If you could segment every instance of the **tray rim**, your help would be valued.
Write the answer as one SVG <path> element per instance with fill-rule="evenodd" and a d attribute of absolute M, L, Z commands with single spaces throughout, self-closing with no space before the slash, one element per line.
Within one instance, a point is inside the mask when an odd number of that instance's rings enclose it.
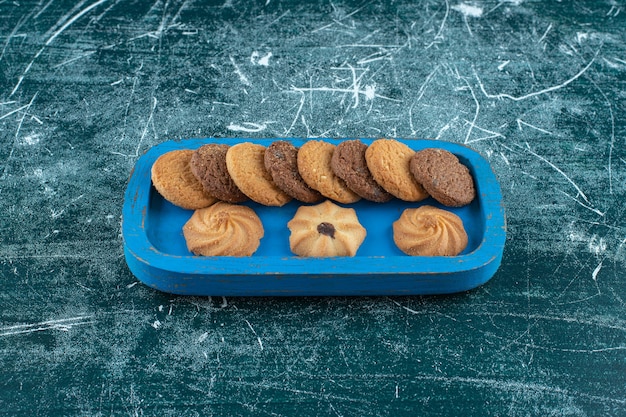
<path fill-rule="evenodd" d="M 467 160 L 472 171 L 481 201 L 480 209 L 485 222 L 483 239 L 472 253 L 451 257 L 369 256 L 326 258 L 303 258 L 295 256 L 210 257 L 173 255 L 161 252 L 154 247 L 148 238 L 145 228 L 151 185 L 149 171 L 156 158 L 165 152 L 176 149 L 194 149 L 205 143 L 231 143 L 248 142 L 268 144 L 276 140 L 288 140 L 297 144 L 309 140 L 324 140 L 335 144 L 348 139 L 309 138 L 194 138 L 166 141 L 152 147 L 138 159 L 131 173 L 125 195 L 122 222 L 122 234 L 127 255 L 151 268 L 155 268 L 165 273 L 182 274 L 192 276 L 284 276 L 295 275 L 316 277 L 325 276 L 391 275 L 455 275 L 482 268 L 501 259 L 506 237 L 506 226 L 502 196 L 498 182 L 488 162 L 477 151 L 458 143 L 425 139 L 395 139 L 408 144 L 418 144 L 418 148 L 435 147 L 446 149 Z M 376 139 L 358 138 L 368 143 Z"/>

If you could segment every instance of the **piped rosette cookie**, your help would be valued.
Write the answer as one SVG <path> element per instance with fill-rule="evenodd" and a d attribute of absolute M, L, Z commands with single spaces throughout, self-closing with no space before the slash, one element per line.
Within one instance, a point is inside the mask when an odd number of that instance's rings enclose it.
<path fill-rule="evenodd" d="M 455 256 L 459 254 L 467 247 L 468 237 L 461 218 L 452 212 L 427 205 L 417 208 L 405 209 L 399 219 L 393 223 L 393 239 L 398 248 L 408 255 L 413 256 Z"/>
<path fill-rule="evenodd" d="M 264 235 L 264 229 L 260 219 L 252 209 L 246 206 L 221 202 L 217 202 L 211 206 L 203 209 L 196 210 L 183 227 L 183 234 L 189 251 L 197 255 L 210 256 L 235 256 L 239 257 L 252 255 L 258 248 L 260 244 L 260 240 Z"/>

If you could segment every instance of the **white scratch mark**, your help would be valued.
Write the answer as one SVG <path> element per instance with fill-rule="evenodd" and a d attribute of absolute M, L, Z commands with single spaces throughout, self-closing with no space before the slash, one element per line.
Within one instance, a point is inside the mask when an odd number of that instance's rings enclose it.
<path fill-rule="evenodd" d="M 9 96 L 12 96 L 18 89 L 23 81 L 24 78 L 30 70 L 35 60 L 40 56 L 44 49 L 48 46 L 64 31 L 76 21 L 87 13 L 101 4 L 102 4 L 109 0 L 99 0 L 80 11 L 66 22 L 66 23 L 53 33 L 44 44 L 44 45 L 35 55 L 28 65 L 25 70 L 19 78 L 17 83 L 14 87 Z"/>
<path fill-rule="evenodd" d="M 609 194 L 613 194 L 612 171 L 612 164 L 613 154 L 615 142 L 615 119 L 614 114 L 612 108 L 611 102 L 608 98 L 604 92 L 591 77 L 587 77 L 601 94 L 608 108 L 611 122 L 611 134 L 609 147 L 608 164 L 609 193 Z"/>
<path fill-rule="evenodd" d="M 235 73 L 237 74 L 240 80 L 243 84 L 247 86 L 251 86 L 251 84 L 247 77 L 243 73 L 235 61 L 235 59 L 231 56 L 230 55 L 230 60 L 235 69 Z"/>
<path fill-rule="evenodd" d="M 250 60 L 253 65 L 258 65 L 267 67 L 268 65 L 269 67 L 269 60 L 272 56 L 272 52 L 268 52 L 266 55 L 261 57 L 259 52 L 255 51 L 251 54 Z"/>
<path fill-rule="evenodd" d="M 78 316 L 70 318 L 55 320 L 51 320 L 37 323 L 20 325 L 9 326 L 0 328 L 0 336 L 7 336 L 21 334 L 31 333 L 50 330 L 54 330 L 69 331 L 72 327 L 81 325 L 92 324 L 96 322 L 90 319 L 94 316 Z"/>
<path fill-rule="evenodd" d="M 153 119 L 154 112 L 156 108 L 158 102 L 156 98 L 157 97 L 152 97 L 153 101 L 150 113 L 147 121 L 141 136 L 138 144 L 135 151 L 135 157 L 139 157 L 139 151 L 143 141 L 147 133 L 149 125 L 150 125 Z"/>
<path fill-rule="evenodd" d="M 29 103 L 11 111 L 1 116 L 0 115 L 0 120 L 1 120 L 7 117 L 29 107 L 31 103 Z M 6 103 L 1 103 L 4 104 Z M 31 101 L 32 103 L 32 100 Z"/>
<path fill-rule="evenodd" d="M 477 18 L 481 17 L 483 14 L 483 9 L 479 7 L 466 3 L 462 3 L 451 7 L 453 10 L 457 11 L 466 16 Z"/>
<path fill-rule="evenodd" d="M 538 41 L 538 43 L 541 43 L 546 37 L 549 32 L 552 28 L 552 23 L 550 23 L 548 27 L 545 31 L 541 37 Z"/>
<path fill-rule="evenodd" d="M 505 60 L 507 61 L 504 61 L 497 67 L 498 71 L 502 71 L 510 62 L 510 60 Z"/>
<path fill-rule="evenodd" d="M 301 93 L 300 104 L 297 111 L 295 116 L 289 128 L 285 133 L 285 136 L 288 136 L 295 124 L 299 117 L 306 100 L 304 92 L 299 92 Z"/>
<path fill-rule="evenodd" d="M 591 274 L 591 279 L 592 279 L 597 282 L 598 280 L 598 274 L 600 273 L 600 269 L 602 269 L 602 262 L 601 260 L 597 267 L 595 268 Z"/>
<path fill-rule="evenodd" d="M 580 205 L 585 208 L 601 216 L 605 216 L 605 213 L 589 205 L 583 203 L 576 198 L 573 197 L 567 193 L 561 190 L 559 190 L 560 192 Z M 538 179 L 536 177 L 530 176 L 534 179 Z"/>
<path fill-rule="evenodd" d="M 248 326 L 251 330 L 257 339 L 258 343 L 260 347 L 260 350 L 264 350 L 263 344 L 261 339 L 257 334 L 255 330 L 251 324 L 248 320 L 244 319 Z"/>
<path fill-rule="evenodd" d="M 518 145 L 517 146 L 523 149 L 540 160 L 548 164 L 552 168 L 564 177 L 577 191 L 579 195 L 583 197 L 583 198 L 588 204 L 589 202 L 587 197 L 577 184 L 564 172 L 553 163 L 548 160 L 542 156 L 534 152 L 529 148 L 525 148 Z"/>
<path fill-rule="evenodd" d="M 473 99 L 475 103 L 475 112 L 474 117 L 471 123 L 466 135 L 465 142 L 463 143 L 467 144 L 470 143 L 469 139 L 471 135 L 473 127 L 477 124 L 476 123 L 480 110 L 480 105 L 477 99 L 473 89 L 470 85 L 466 78 L 462 78 L 465 82 L 467 87 L 470 91 Z"/>
<path fill-rule="evenodd" d="M 258 132 L 265 130 L 268 126 L 264 123 L 260 124 L 251 122 L 245 122 L 241 125 L 230 123 L 226 128 L 232 131 L 238 131 L 251 133 Z"/>
<path fill-rule="evenodd" d="M 518 118 L 519 119 L 516 119 L 517 124 L 520 131 L 523 130 L 522 127 L 523 125 L 529 127 L 533 129 L 549 135 L 553 135 L 552 134 L 551 132 L 533 125 L 524 121 L 523 120 Z"/>
<path fill-rule="evenodd" d="M 558 90 L 568 85 L 583 75 L 591 66 L 594 62 L 600 50 L 598 50 L 590 62 L 577 73 L 572 77 L 560 84 L 556 85 L 534 92 L 525 95 L 519 96 L 513 96 L 509 94 L 505 93 L 495 94 L 491 94 L 486 91 L 484 86 L 480 80 L 475 70 L 474 72 L 482 92 L 488 98 L 497 99 L 501 99 L 506 98 L 515 101 L 520 101 L 554 91 Z"/>
<path fill-rule="evenodd" d="M 444 38 L 442 34 L 444 28 L 448 17 L 450 8 L 448 0 L 445 0 L 445 2 L 446 10 L 443 18 L 437 33 L 434 38 L 434 39 L 431 43 L 427 45 L 425 49 L 428 49 L 439 40 L 443 39 Z"/>

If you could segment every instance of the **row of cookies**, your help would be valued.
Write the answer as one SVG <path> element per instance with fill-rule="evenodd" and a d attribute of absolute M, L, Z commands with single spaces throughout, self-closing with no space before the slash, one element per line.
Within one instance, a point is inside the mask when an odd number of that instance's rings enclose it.
<path fill-rule="evenodd" d="M 238 204 L 249 199 L 266 206 L 281 206 L 294 199 L 307 203 L 314 203 L 326 198 L 345 204 L 353 203 L 363 198 L 375 202 L 386 202 L 395 197 L 407 201 L 420 201 L 430 196 L 444 205 L 456 207 L 470 203 L 475 198 L 475 187 L 470 171 L 454 154 L 439 148 L 428 148 L 416 152 L 403 143 L 393 139 L 377 139 L 368 146 L 359 140 L 347 140 L 335 145 L 326 141 L 310 140 L 298 148 L 288 141 L 278 140 L 267 146 L 246 142 L 232 145 L 209 143 L 195 150 L 178 150 L 162 155 L 153 166 L 152 173 L 154 186 L 169 201 L 184 208 L 193 209 L 207 206 L 218 200 Z M 175 170 L 182 172 L 177 178 L 179 184 L 170 195 L 159 187 Z M 184 186 L 190 189 L 185 194 Z"/>
<path fill-rule="evenodd" d="M 209 256 L 250 256 L 256 252 L 264 235 L 263 223 L 251 207 L 238 204 L 233 204 L 220 201 L 208 207 L 196 210 L 183 227 L 183 233 L 188 249 L 196 255 Z M 293 217 L 287 224 L 290 231 L 289 242 L 292 253 L 304 257 L 322 257 L 355 256 L 367 234 L 366 229 L 361 225 L 354 209 L 342 207 L 333 203 L 329 199 L 320 204 L 300 206 Z M 393 240 L 397 247 L 406 254 L 413 256 L 454 256 L 462 252 L 467 246 L 468 238 L 461 219 L 452 212 L 427 205 L 416 208 L 405 209 L 399 219 L 393 222 Z"/>

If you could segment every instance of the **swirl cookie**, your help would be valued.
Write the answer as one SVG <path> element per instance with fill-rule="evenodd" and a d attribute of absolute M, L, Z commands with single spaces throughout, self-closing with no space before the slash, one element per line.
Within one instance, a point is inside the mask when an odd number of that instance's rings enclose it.
<path fill-rule="evenodd" d="M 288 223 L 288 227 L 291 233 L 289 239 L 291 251 L 297 255 L 305 257 L 321 257 L 354 256 L 366 236 L 366 230 L 359 222 L 354 209 L 341 207 L 327 200 L 322 203 L 314 206 L 300 206 L 295 215 Z"/>
<path fill-rule="evenodd" d="M 405 201 L 420 201 L 428 197 L 428 194 L 411 173 L 409 167 L 411 158 L 416 153 L 410 147 L 403 143 L 393 139 L 377 139 L 368 146 L 365 155 L 367 165 L 375 181 L 388 192 L 398 198 Z"/>
<path fill-rule="evenodd" d="M 220 200 L 232 203 L 239 203 L 248 200 L 247 196 L 238 188 L 228 172 L 226 162 L 226 154 L 230 145 L 222 144 L 206 144 L 194 151 L 190 163 L 191 171 L 200 182 L 206 191 Z"/>
<path fill-rule="evenodd" d="M 341 203 L 349 204 L 358 201 L 361 197 L 350 189 L 343 180 L 335 175 L 331 167 L 331 160 L 336 147 L 332 144 L 327 142 L 311 140 L 303 144 L 300 148 L 297 155 L 297 161 L 298 171 L 308 186 L 316 190 L 326 197 Z"/>
<path fill-rule="evenodd" d="M 394 197 L 377 183 L 371 173 L 367 165 L 365 154 L 367 149 L 367 145 L 357 139 L 344 141 L 338 144 L 332 156 L 331 165 L 332 170 L 339 178 L 343 179 L 349 188 L 364 199 L 376 202 L 387 202 Z"/>
<path fill-rule="evenodd" d="M 300 201 L 308 203 L 314 203 L 320 201 L 322 198 L 321 194 L 307 185 L 298 171 L 297 160 L 298 148 L 288 141 L 279 140 L 274 142 L 268 146 L 265 152 L 264 159 L 265 167 L 271 175 L 274 184 L 292 197 Z"/>
<path fill-rule="evenodd" d="M 429 148 L 416 152 L 410 160 L 409 168 L 412 174 L 415 178 L 434 199 L 444 205 L 452 207 L 459 207 L 470 203 L 475 197 L 476 193 L 472 176 L 468 168 L 460 162 L 456 156 L 450 152 L 443 149 L 435 148 Z"/>
<path fill-rule="evenodd" d="M 190 167 L 190 161 L 194 150 L 175 150 L 163 154 L 153 164 L 151 170 L 151 176 L 152 182 L 156 190 L 168 201 L 175 205 L 189 210 L 193 210 L 210 206 L 216 201 L 216 198 L 205 191 L 201 184 L 192 173 Z"/>
<path fill-rule="evenodd" d="M 196 210 L 183 227 L 183 234 L 189 251 L 197 255 L 210 256 L 250 256 L 259 248 L 260 240 L 265 233 L 260 219 L 252 209 L 246 206 L 232 204 L 224 202 L 218 202 L 211 206 L 203 209 Z"/>
<path fill-rule="evenodd" d="M 415 209 L 405 209 L 399 219 L 393 223 L 393 238 L 397 247 L 405 253 L 412 256 L 455 256 L 462 252 L 468 244 L 468 238 L 461 219 L 454 213 L 431 206 L 426 205 Z"/>
<path fill-rule="evenodd" d="M 226 154 L 226 162 L 228 172 L 239 189 L 252 200 L 260 204 L 268 206 L 282 206 L 290 201 L 292 198 L 275 185 L 270 174 L 265 167 L 264 158 L 266 148 L 262 145 L 247 142 L 234 145 L 229 148 Z"/>

